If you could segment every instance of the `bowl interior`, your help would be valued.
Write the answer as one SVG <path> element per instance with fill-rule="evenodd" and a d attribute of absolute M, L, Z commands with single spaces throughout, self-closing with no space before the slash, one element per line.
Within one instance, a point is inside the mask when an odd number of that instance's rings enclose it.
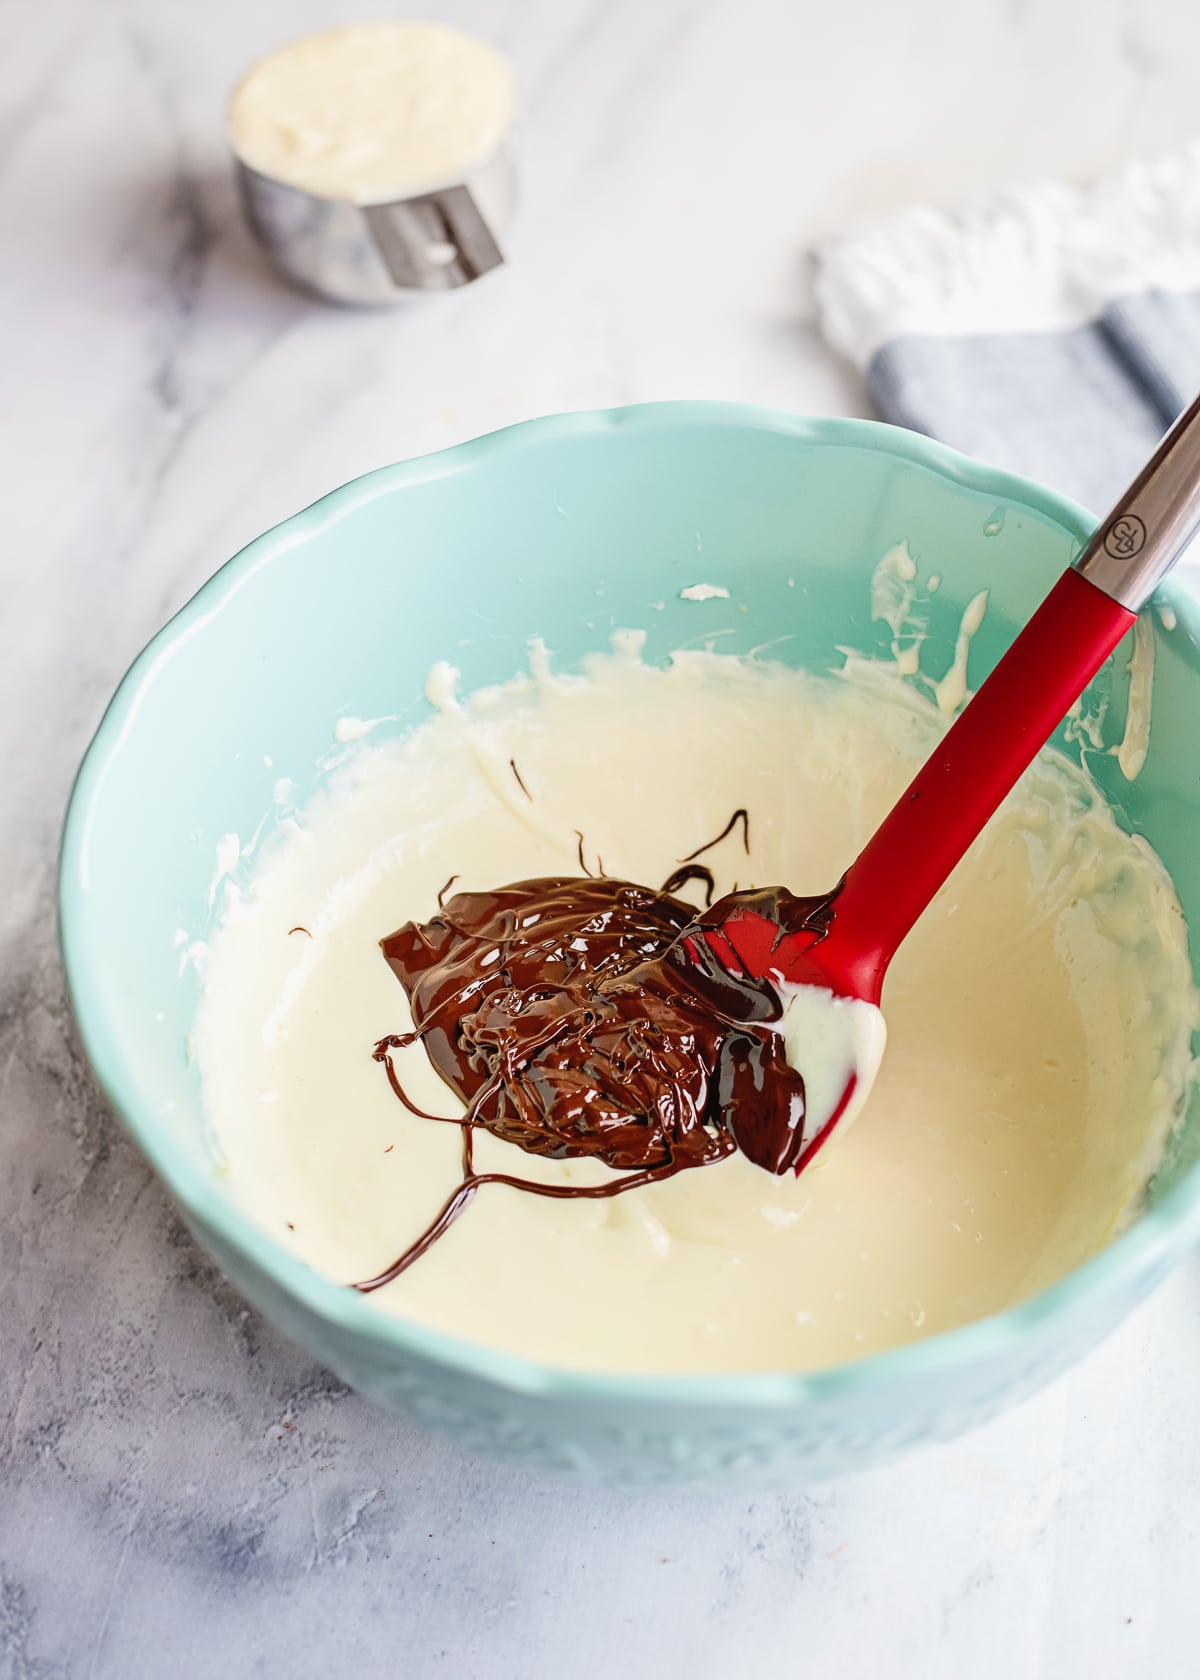
<path fill-rule="evenodd" d="M 222 866 L 244 876 L 277 817 L 274 784 L 289 777 L 302 800 L 337 761 L 336 719 L 384 719 L 375 736 L 406 729 L 428 713 L 421 686 L 433 660 L 449 659 L 468 688 L 506 678 L 525 666 L 529 636 L 543 636 L 561 668 L 606 645 L 613 629 L 644 628 L 649 661 L 695 644 L 826 670 L 842 646 L 884 655 L 892 632 L 871 618 L 869 579 L 883 552 L 905 539 L 925 581 L 935 571 L 942 581 L 928 602 L 923 668 L 938 675 L 950 665 L 963 607 L 980 588 L 990 590 L 989 610 L 970 654 L 975 685 L 1078 548 L 1091 522 L 1072 505 L 902 433 L 860 422 L 813 422 L 718 405 L 687 404 L 539 422 L 357 481 L 260 539 L 219 574 L 149 648 L 128 676 L 85 762 L 72 804 L 63 857 L 63 940 L 70 982 L 89 1052 L 121 1114 L 185 1205 L 198 1194 L 229 1196 L 203 1132 L 197 1076 L 185 1053 L 199 988 L 195 949 L 211 928 Z M 1200 930 L 1200 849 L 1191 841 L 1200 801 L 1200 668 L 1195 610 L 1173 595 L 1178 622 L 1168 631 L 1157 616 L 1152 736 L 1145 768 L 1131 785 L 1105 750 L 1089 751 L 1089 762 L 1127 825 L 1145 834 L 1167 863 L 1193 925 Z M 1128 686 L 1124 652 L 1097 680 L 1110 699 L 1104 745 L 1121 739 Z M 728 587 L 730 597 L 686 602 L 679 591 L 698 582 Z M 1165 1189 L 1194 1154 L 1195 1103 L 1186 1144 L 1161 1181 Z M 282 1278 L 299 1265 L 272 1242 L 256 1239 Z"/>

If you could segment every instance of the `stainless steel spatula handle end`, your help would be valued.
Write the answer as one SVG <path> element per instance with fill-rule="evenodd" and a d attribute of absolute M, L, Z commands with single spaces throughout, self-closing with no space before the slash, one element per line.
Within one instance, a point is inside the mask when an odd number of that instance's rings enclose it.
<path fill-rule="evenodd" d="M 1074 568 L 1115 601 L 1135 612 L 1140 609 L 1200 529 L 1200 400 L 1199 396 L 1166 434 L 1155 453 L 1098 527 Z"/>

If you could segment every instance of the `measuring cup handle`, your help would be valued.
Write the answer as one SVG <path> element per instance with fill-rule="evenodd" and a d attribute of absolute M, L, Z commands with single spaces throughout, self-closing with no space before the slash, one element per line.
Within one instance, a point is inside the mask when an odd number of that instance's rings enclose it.
<path fill-rule="evenodd" d="M 469 187 L 458 185 L 408 199 L 364 207 L 363 213 L 369 233 L 394 285 L 405 290 L 441 290 L 465 285 L 504 262 L 500 248 Z"/>

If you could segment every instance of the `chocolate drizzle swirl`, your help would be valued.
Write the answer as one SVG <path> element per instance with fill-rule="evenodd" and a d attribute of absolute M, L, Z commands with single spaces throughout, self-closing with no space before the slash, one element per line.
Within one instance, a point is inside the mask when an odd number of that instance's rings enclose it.
<path fill-rule="evenodd" d="M 606 1198 L 722 1159 L 736 1150 L 775 1174 L 795 1165 L 801 1149 L 805 1100 L 803 1078 L 786 1062 L 779 1032 L 780 995 L 769 982 L 726 971 L 702 934 L 744 903 L 771 917 L 782 929 L 821 929 L 829 900 L 798 899 L 781 887 L 730 895 L 701 915 L 673 893 L 688 880 L 703 880 L 711 903 L 713 877 L 704 866 L 687 862 L 658 891 L 602 876 L 530 879 L 488 892 L 457 892 L 428 923 L 408 923 L 381 942 L 384 956 L 409 996 L 415 1031 L 381 1039 L 374 1049 L 399 1100 L 420 1117 L 461 1126 L 463 1178 L 427 1228 L 383 1273 L 354 1287 L 367 1292 L 391 1282 L 431 1248 L 485 1184 L 496 1183 L 554 1198 Z M 590 1157 L 620 1175 L 596 1185 L 548 1184 L 474 1169 L 473 1143 L 480 1127 L 531 1154 L 554 1158 Z M 409 1101 L 391 1054 L 421 1041 L 436 1071 L 468 1108 L 462 1117 L 429 1116 Z"/>
<path fill-rule="evenodd" d="M 687 864 L 698 858 L 708 851 L 713 849 L 729 836 L 738 823 L 742 823 L 743 845 L 746 856 L 750 855 L 749 820 L 748 811 L 743 807 L 739 807 L 733 813 L 722 831 L 710 841 L 699 846 L 678 861 L 682 864 Z"/>

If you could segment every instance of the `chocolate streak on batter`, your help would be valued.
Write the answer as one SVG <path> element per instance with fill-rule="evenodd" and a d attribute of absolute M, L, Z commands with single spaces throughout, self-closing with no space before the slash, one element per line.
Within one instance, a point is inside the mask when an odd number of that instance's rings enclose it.
<path fill-rule="evenodd" d="M 700 915 L 668 890 L 681 884 L 678 871 L 660 891 L 608 878 L 538 878 L 482 893 L 458 893 L 427 923 L 409 923 L 381 942 L 384 956 L 409 996 L 415 1031 L 382 1039 L 374 1048 L 399 1099 L 415 1111 L 393 1069 L 390 1051 L 422 1041 L 434 1068 L 464 1104 L 462 1180 L 423 1233 L 381 1275 L 354 1286 L 365 1293 L 397 1278 L 443 1235 L 483 1184 L 500 1183 L 538 1195 L 567 1199 L 606 1198 L 724 1158 L 736 1150 L 775 1174 L 794 1166 L 802 1147 L 804 1080 L 786 1061 L 779 1032 L 780 998 L 770 983 L 726 970 L 702 935 L 743 905 L 768 915 L 784 933 L 804 930 L 819 938 L 828 922 L 830 898 L 800 899 L 778 887 L 728 896 Z M 473 1137 L 479 1127 L 529 1153 L 554 1158 L 591 1157 L 623 1175 L 596 1185 L 546 1184 L 474 1169 Z"/>
<path fill-rule="evenodd" d="M 584 854 L 584 838 L 581 830 L 573 830 L 577 838 L 577 854 L 580 870 L 590 879 L 603 878 L 605 874 L 604 864 L 601 856 L 597 854 L 598 871 L 594 872 L 588 868 Z"/>
<path fill-rule="evenodd" d="M 678 861 L 685 864 L 696 859 L 722 842 L 733 830 L 740 820 L 743 830 L 743 842 L 746 855 L 750 854 L 749 822 L 748 811 L 744 808 L 739 808 L 734 811 L 725 827 L 714 839 L 697 847 L 694 851 Z"/>
<path fill-rule="evenodd" d="M 510 757 L 509 764 L 515 779 L 522 792 L 524 793 L 526 798 L 532 802 L 533 798 L 520 773 L 514 758 Z"/>
<path fill-rule="evenodd" d="M 671 874 L 663 884 L 660 890 L 664 893 L 673 895 L 683 886 L 692 881 L 700 881 L 705 887 L 705 907 L 711 907 L 715 888 L 715 880 L 712 872 L 707 866 L 691 863 L 685 863 Z"/>

